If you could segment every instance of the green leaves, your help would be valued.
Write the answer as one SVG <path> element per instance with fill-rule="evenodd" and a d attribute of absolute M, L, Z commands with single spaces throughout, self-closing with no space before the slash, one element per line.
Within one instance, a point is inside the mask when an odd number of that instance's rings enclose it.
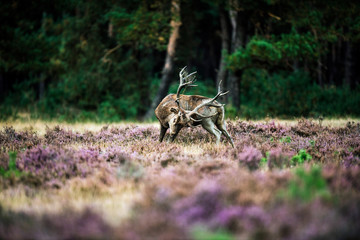
<path fill-rule="evenodd" d="M 8 168 L 6 171 L 4 168 L 0 167 L 0 176 L 5 177 L 3 178 L 20 177 L 22 174 L 22 172 L 17 169 L 16 162 L 17 152 L 9 152 L 9 159 Z"/>
<path fill-rule="evenodd" d="M 219 230 L 213 231 L 209 230 L 204 227 L 198 226 L 199 227 L 194 227 L 191 233 L 192 238 L 196 240 L 232 240 L 236 238 L 233 235 L 226 231 L 221 229 Z"/>
<path fill-rule="evenodd" d="M 125 8 L 119 7 L 114 8 L 113 10 L 106 14 L 106 16 L 114 26 L 117 40 L 120 45 L 126 46 L 130 46 L 136 49 L 146 50 L 146 48 L 153 48 L 159 50 L 166 50 L 167 42 L 170 30 L 170 11 L 163 11 L 159 6 L 153 5 L 152 11 L 148 11 L 148 6 L 142 4 L 134 11 L 127 11 Z"/>
<path fill-rule="evenodd" d="M 247 44 L 245 49 L 241 48 L 234 52 L 233 54 L 229 55 L 227 60 L 228 64 L 228 68 L 235 72 L 238 69 L 242 69 L 265 63 L 268 64 L 276 64 L 282 57 L 282 55 L 278 48 L 268 40 L 255 37 L 250 40 L 251 41 Z"/>
<path fill-rule="evenodd" d="M 291 165 L 295 166 L 296 165 L 300 165 L 307 161 L 311 160 L 312 158 L 312 156 L 305 151 L 307 150 L 301 149 L 298 154 L 293 156 L 291 159 Z"/>
<path fill-rule="evenodd" d="M 260 67 L 266 69 L 279 65 L 285 65 L 284 61 L 295 60 L 311 60 L 318 56 L 317 48 L 319 43 L 315 39 L 312 33 L 308 32 L 301 34 L 298 33 L 293 29 L 289 34 L 282 34 L 279 36 L 273 35 L 269 38 L 265 38 L 255 35 L 248 43 L 245 48 L 241 48 L 237 50 L 227 58 L 228 68 L 233 71 L 248 68 Z"/>
<path fill-rule="evenodd" d="M 305 171 L 305 169 L 301 167 L 296 169 L 294 179 L 291 180 L 283 196 L 291 200 L 301 201 L 305 202 L 309 202 L 317 198 L 327 199 L 331 197 L 325 180 L 322 176 L 322 169 L 318 166 L 313 166 L 309 171 Z"/>
<path fill-rule="evenodd" d="M 296 59 L 301 60 L 310 60 L 317 56 L 317 50 L 319 43 L 315 39 L 312 33 L 308 32 L 300 34 L 301 33 L 296 32 L 294 27 L 291 32 L 287 34 L 282 34 L 278 37 L 273 36 L 273 39 L 277 39 L 274 43 L 276 47 L 280 49 L 283 57 L 292 60 Z"/>
<path fill-rule="evenodd" d="M 282 143 L 291 143 L 291 137 L 289 136 L 287 136 L 280 139 L 281 144 Z"/>

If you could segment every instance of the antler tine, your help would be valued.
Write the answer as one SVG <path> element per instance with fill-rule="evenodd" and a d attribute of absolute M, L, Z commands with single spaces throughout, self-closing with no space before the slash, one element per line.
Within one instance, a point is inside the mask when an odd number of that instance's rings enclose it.
<path fill-rule="evenodd" d="M 184 68 L 183 67 L 179 73 L 180 83 L 178 89 L 177 88 L 176 98 L 175 102 L 176 102 L 179 108 L 179 109 L 183 110 L 180 106 L 180 94 L 181 90 L 187 87 L 194 87 L 198 86 L 193 84 L 196 80 L 194 75 L 197 73 L 196 71 L 192 73 L 188 74 L 187 73 L 185 70 L 186 69 L 186 65 Z M 186 80 L 191 79 L 188 81 Z"/>
<path fill-rule="evenodd" d="M 218 87 L 218 93 L 223 92 L 219 95 L 221 96 L 225 95 L 230 91 L 222 92 L 221 90 L 221 86 L 222 80 L 220 80 Z"/>
<path fill-rule="evenodd" d="M 185 87 L 193 87 L 198 86 L 191 83 L 194 83 L 196 81 L 195 77 L 191 78 L 189 77 L 191 77 L 197 73 L 196 71 L 190 74 L 187 74 L 187 72 L 184 72 L 186 68 L 186 65 L 180 72 L 179 74 L 180 82 L 179 86 L 177 90 L 177 98 L 179 98 L 180 91 Z M 189 81 L 185 81 L 190 78 L 191 80 Z"/>
<path fill-rule="evenodd" d="M 221 107 L 225 105 L 223 104 L 214 103 L 214 102 L 218 97 L 226 95 L 229 91 L 223 92 L 221 89 L 221 82 L 223 81 L 220 81 L 218 88 L 218 93 L 211 99 L 210 100 L 203 103 L 199 105 L 194 109 L 190 112 L 188 113 L 190 117 L 194 114 L 198 115 L 199 117 L 203 119 L 203 118 L 207 118 L 215 116 L 217 114 L 206 116 L 201 114 L 197 111 L 202 107 L 206 106 Z"/>
<path fill-rule="evenodd" d="M 197 73 L 196 71 L 192 73 L 184 77 L 186 78 L 183 78 L 187 80 L 187 82 L 183 83 L 184 87 L 184 92 L 186 91 L 187 87 L 196 87 L 199 85 L 191 84 L 196 82 L 195 74 Z"/>
<path fill-rule="evenodd" d="M 179 73 L 180 82 L 180 86 L 183 82 L 183 75 L 185 70 L 187 66 L 186 66 L 184 67 L 183 67 Z"/>

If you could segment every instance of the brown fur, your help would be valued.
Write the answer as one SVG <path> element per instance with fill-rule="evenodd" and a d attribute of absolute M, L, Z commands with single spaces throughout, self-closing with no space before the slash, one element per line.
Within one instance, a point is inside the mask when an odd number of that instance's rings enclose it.
<path fill-rule="evenodd" d="M 176 98 L 176 94 L 169 94 L 160 102 L 158 106 L 155 110 L 155 114 L 160 123 L 163 127 L 167 128 L 169 127 L 168 123 L 168 119 L 170 115 L 175 114 L 170 111 L 171 107 L 176 108 L 178 108 L 176 102 L 175 103 Z M 203 96 L 197 95 L 180 95 L 180 105 L 186 110 L 192 110 L 197 106 L 201 104 L 204 100 L 206 100 L 211 99 Z M 218 108 L 212 107 L 204 107 L 199 109 L 199 113 L 206 114 L 213 114 L 217 112 L 219 113 L 218 116 L 214 117 L 222 116 L 224 111 L 222 107 Z M 217 103 L 216 100 L 215 103 Z"/>
<path fill-rule="evenodd" d="M 203 128 L 216 137 L 217 145 L 220 141 L 221 134 L 223 133 L 233 147 L 234 147 L 233 141 L 226 129 L 224 110 L 224 107 L 219 103 L 215 101 L 212 103 L 218 106 L 212 106 L 206 105 L 210 99 L 206 97 L 197 95 L 180 95 L 180 109 L 176 102 L 177 96 L 176 94 L 170 94 L 163 99 L 155 110 L 155 114 L 159 121 L 161 126 L 160 131 L 159 141 L 162 142 L 167 131 L 170 127 L 170 141 L 172 142 L 183 127 L 189 127 L 196 126 L 201 124 Z M 191 111 L 201 104 L 206 104 L 192 113 Z M 210 117 L 202 117 L 201 115 L 206 116 Z"/>

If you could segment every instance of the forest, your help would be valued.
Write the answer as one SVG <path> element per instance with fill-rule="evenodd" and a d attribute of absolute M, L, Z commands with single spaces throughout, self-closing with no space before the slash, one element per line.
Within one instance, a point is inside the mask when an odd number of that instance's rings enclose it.
<path fill-rule="evenodd" d="M 99 1 L 72 0 L 36 1 L 10 0 L 2 3 L 0 10 L 0 119 L 53 119 L 61 121 L 83 121 L 114 122 L 124 120 L 141 120 L 152 119 L 155 107 L 166 94 L 176 91 L 179 70 L 186 65 L 190 71 L 197 71 L 197 88 L 189 90 L 187 94 L 213 95 L 220 80 L 230 93 L 220 101 L 226 102 L 226 113 L 229 118 L 257 119 L 267 117 L 285 118 L 302 117 L 322 118 L 327 117 L 360 117 L 360 76 L 360 4 L 356 1 L 319 0 L 305 1 L 262 0 L 255 1 L 243 0 L 209 0 Z"/>

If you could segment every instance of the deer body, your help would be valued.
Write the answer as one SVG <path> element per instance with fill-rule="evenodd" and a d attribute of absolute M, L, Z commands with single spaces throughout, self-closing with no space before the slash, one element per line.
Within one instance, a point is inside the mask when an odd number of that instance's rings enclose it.
<path fill-rule="evenodd" d="M 169 127 L 168 123 L 172 116 L 176 114 L 177 113 L 171 112 L 171 108 L 176 108 L 177 106 L 176 101 L 176 94 L 169 94 L 163 99 L 155 110 L 155 114 L 161 125 L 167 128 L 169 128 Z M 186 111 L 187 110 L 192 110 L 197 106 L 204 102 L 204 100 L 209 100 L 209 98 L 203 96 L 195 95 L 180 95 L 181 97 L 180 103 Z M 224 112 L 222 111 L 218 111 L 219 109 L 212 107 L 211 108 L 207 107 L 204 107 L 199 111 L 203 114 L 214 114 L 218 112 Z M 223 107 L 220 109 L 223 110 Z"/>
<path fill-rule="evenodd" d="M 194 82 L 194 79 L 184 83 L 184 80 L 193 74 L 183 76 L 184 67 L 180 74 L 180 85 L 176 94 L 169 94 L 163 99 L 155 110 L 155 114 L 160 123 L 160 134 L 159 141 L 162 142 L 166 132 L 170 127 L 170 141 L 172 142 L 183 127 L 192 127 L 200 125 L 211 134 L 216 137 L 216 142 L 218 145 L 222 132 L 234 148 L 232 139 L 226 129 L 225 118 L 225 113 L 223 105 L 215 101 L 217 97 L 227 94 L 219 90 L 218 94 L 212 99 L 203 96 L 195 95 L 183 95 L 179 94 L 181 90 L 184 86 L 195 86 L 190 84 Z"/>

